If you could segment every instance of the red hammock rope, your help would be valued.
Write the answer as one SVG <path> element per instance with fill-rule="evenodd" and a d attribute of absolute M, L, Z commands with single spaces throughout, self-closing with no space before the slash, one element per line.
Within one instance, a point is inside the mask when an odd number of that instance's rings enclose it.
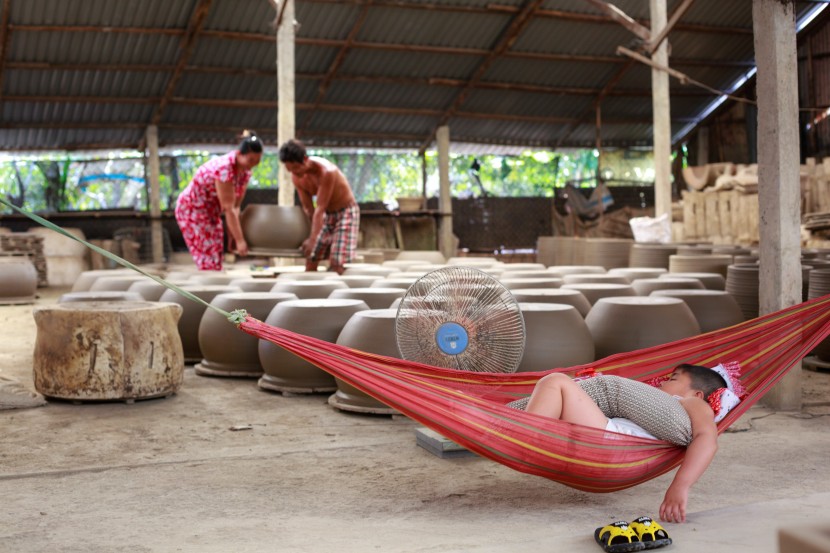
<path fill-rule="evenodd" d="M 722 433 L 830 333 L 830 294 L 735 326 L 663 345 L 615 355 L 581 366 L 512 374 L 476 373 L 441 368 L 367 353 L 277 328 L 249 317 L 238 326 L 242 331 L 280 346 L 474 452 L 519 471 L 542 476 L 580 490 L 595 492 L 610 492 L 634 486 L 675 468 L 682 460 L 685 449 L 666 442 L 620 435 L 527 413 L 504 406 L 508 402 L 529 395 L 538 379 L 551 372 L 575 372 L 586 368 L 643 381 L 668 374 L 681 362 L 710 366 L 723 362 L 739 362 L 747 397 L 717 425 Z"/>

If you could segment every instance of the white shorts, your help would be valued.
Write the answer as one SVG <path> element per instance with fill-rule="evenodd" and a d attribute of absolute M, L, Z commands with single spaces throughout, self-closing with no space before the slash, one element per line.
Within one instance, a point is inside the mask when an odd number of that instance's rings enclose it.
<path fill-rule="evenodd" d="M 630 420 L 618 417 L 616 418 L 609 418 L 605 430 L 622 434 L 633 436 L 653 439 L 657 439 L 657 438 Z"/>

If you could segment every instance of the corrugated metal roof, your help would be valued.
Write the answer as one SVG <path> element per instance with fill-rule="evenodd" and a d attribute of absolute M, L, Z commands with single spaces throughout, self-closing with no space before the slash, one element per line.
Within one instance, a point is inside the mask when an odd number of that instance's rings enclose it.
<path fill-rule="evenodd" d="M 596 142 L 595 105 L 601 96 L 602 142 L 610 146 L 641 145 L 651 142 L 651 69 L 615 54 L 619 45 L 637 49 L 635 36 L 589 3 L 577 0 L 545 0 L 524 20 L 518 19 L 526 0 L 296 0 L 296 72 L 297 129 L 300 137 L 317 146 L 427 147 L 440 124 L 450 124 L 453 140 L 482 144 L 545 147 L 589 146 Z M 275 140 L 277 115 L 275 9 L 264 0 L 84 0 L 83 4 L 61 0 L 9 2 L 8 27 L 0 30 L 8 45 L 0 58 L 0 150 L 55 148 L 139 147 L 147 125 L 157 120 L 161 145 L 219 143 L 234 144 L 241 128 L 256 128 L 267 140 Z M 671 66 L 715 88 L 725 89 L 748 70 L 753 60 L 752 1 L 696 0 L 670 35 Z M 715 98 L 672 80 L 671 111 L 675 133 L 695 119 Z M 650 5 L 643 0 L 614 0 L 614 5 L 647 27 Z M 798 2 L 798 14 L 816 5 Z M 670 14 L 683 0 L 668 0 Z M 203 18 L 197 17 L 205 4 L 210 6 Z"/>

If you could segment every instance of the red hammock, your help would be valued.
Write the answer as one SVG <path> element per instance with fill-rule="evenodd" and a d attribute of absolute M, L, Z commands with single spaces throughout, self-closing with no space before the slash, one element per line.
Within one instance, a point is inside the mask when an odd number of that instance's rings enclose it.
<path fill-rule="evenodd" d="M 591 367 L 606 374 L 614 374 L 643 381 L 668 374 L 681 362 L 712 366 L 722 362 L 738 361 L 741 368 L 741 380 L 749 395 L 717 425 L 720 433 L 741 416 L 830 332 L 830 294 L 729 328 L 650 348 L 610 356 L 590 364 L 538 372 L 506 374 L 477 373 L 446 369 L 367 353 L 277 328 L 249 317 L 238 328 L 256 337 L 271 341 L 474 452 L 519 471 L 542 476 L 580 490 L 595 492 L 610 492 L 634 486 L 673 469 L 681 462 L 686 449 L 666 442 L 620 435 L 527 413 L 505 406 L 508 402 L 529 395 L 538 379 L 551 372 L 574 372 Z"/>

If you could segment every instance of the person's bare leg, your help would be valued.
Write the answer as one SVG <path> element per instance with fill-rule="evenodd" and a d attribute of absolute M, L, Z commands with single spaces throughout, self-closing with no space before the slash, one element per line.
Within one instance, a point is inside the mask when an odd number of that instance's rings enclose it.
<path fill-rule="evenodd" d="M 526 411 L 548 417 L 592 427 L 605 428 L 608 422 L 607 418 L 592 399 L 568 376 L 558 373 L 553 373 L 542 378 L 535 387 L 527 407 Z"/>

